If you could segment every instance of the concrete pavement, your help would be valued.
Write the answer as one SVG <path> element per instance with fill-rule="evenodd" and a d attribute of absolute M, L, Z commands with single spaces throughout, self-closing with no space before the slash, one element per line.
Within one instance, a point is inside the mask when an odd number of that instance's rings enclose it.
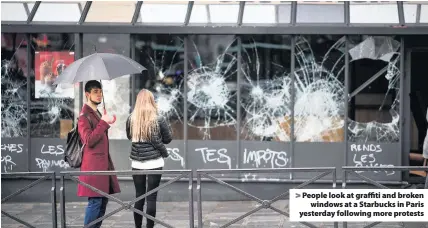
<path fill-rule="evenodd" d="M 203 202 L 203 215 L 204 227 L 219 227 L 255 208 L 260 204 L 250 201 L 223 201 L 219 202 L 211 201 Z M 47 228 L 52 227 L 51 205 L 47 203 L 27 203 L 13 204 L 1 204 L 1 209 L 39 228 Z M 267 227 L 271 228 L 275 227 L 294 228 L 307 227 L 305 225 L 288 221 L 288 218 L 269 209 L 263 209 L 255 213 L 231 226 L 232 227 L 239 227 L 252 228 Z M 158 202 L 157 218 L 175 227 L 182 228 L 189 228 L 188 202 Z M 66 204 L 66 217 L 67 227 L 83 227 L 84 212 L 86 204 L 81 202 Z M 133 218 L 132 211 L 128 210 L 123 210 L 106 219 L 103 223 L 103 228 L 133 228 Z M 374 227 L 397 228 L 428 228 L 428 224 L 418 223 L 382 223 Z M 26 227 L 3 215 L 1 216 L 1 227 L 8 228 Z M 273 206 L 284 211 L 288 211 L 286 199 L 274 203 Z M 361 228 L 370 223 L 348 223 L 348 228 Z M 110 202 L 107 209 L 107 213 L 121 206 L 114 202 Z M 319 227 L 333 227 L 333 223 L 314 223 Z M 197 206 L 195 202 L 194 216 L 195 214 L 195 228 L 197 225 Z M 58 228 L 60 219 L 59 208 L 58 204 Z M 157 223 L 156 227 L 164 227 Z M 338 227 L 342 227 L 341 223 Z"/>

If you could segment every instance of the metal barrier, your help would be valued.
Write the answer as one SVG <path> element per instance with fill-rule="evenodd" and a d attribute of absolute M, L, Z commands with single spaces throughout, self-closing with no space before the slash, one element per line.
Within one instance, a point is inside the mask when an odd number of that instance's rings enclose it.
<path fill-rule="evenodd" d="M 289 213 L 278 209 L 270 205 L 277 201 L 281 198 L 286 196 L 289 194 L 289 190 L 281 194 L 270 200 L 263 200 L 258 198 L 247 192 L 240 189 L 217 178 L 212 176 L 211 174 L 231 174 L 254 173 L 280 173 L 313 172 L 322 172 L 322 173 L 309 180 L 304 182 L 293 189 L 299 189 L 304 187 L 318 180 L 327 175 L 332 174 L 332 180 L 333 188 L 336 188 L 336 167 L 323 167 L 321 168 L 287 168 L 265 169 L 205 169 L 197 170 L 197 196 L 198 218 L 198 228 L 203 228 L 202 213 L 202 200 L 201 181 L 201 177 L 203 176 L 231 189 L 243 195 L 256 201 L 262 205 L 244 214 L 222 226 L 221 228 L 229 226 L 243 219 L 260 210 L 269 208 L 285 216 L 289 217 Z M 304 222 L 300 222 L 308 227 L 317 228 L 316 226 L 310 223 Z M 338 227 L 338 223 L 334 221 L 334 227 L 337 228 Z"/>
<path fill-rule="evenodd" d="M 406 166 L 384 167 L 364 167 L 344 166 L 346 167 L 342 167 L 342 188 L 346 188 L 346 184 L 348 180 L 347 175 L 349 173 L 354 175 L 362 180 L 366 181 L 368 183 L 378 187 L 382 189 L 390 189 L 384 185 L 381 184 L 376 181 L 369 178 L 357 172 L 366 171 L 407 171 L 411 170 L 420 171 L 428 171 L 428 166 Z M 375 222 L 363 227 L 365 228 L 369 228 L 377 225 L 381 223 L 382 222 Z M 347 222 L 343 222 L 343 228 L 347 228 Z M 428 181 L 428 178 L 425 180 Z"/>
<path fill-rule="evenodd" d="M 76 171 L 68 172 L 61 172 L 60 204 L 61 212 L 61 228 L 66 228 L 65 207 L 65 190 L 64 181 L 65 177 L 69 177 L 72 180 L 96 192 L 105 197 L 118 203 L 122 206 L 84 226 L 86 228 L 91 226 L 111 216 L 116 213 L 125 209 L 129 209 L 162 225 L 169 228 L 174 228 L 174 227 L 151 216 L 133 207 L 132 204 L 161 189 L 179 180 L 184 177 L 189 177 L 189 217 L 190 227 L 194 227 L 193 196 L 193 174 L 191 170 L 146 170 L 142 171 L 103 171 L 81 172 Z M 151 174 L 179 174 L 178 176 L 152 190 L 147 192 L 128 203 L 126 203 L 117 198 L 106 193 L 92 186 L 81 181 L 74 176 L 110 175 L 149 175 Z"/>
<path fill-rule="evenodd" d="M 7 173 L 1 174 L 2 178 L 5 177 L 21 177 L 36 176 L 40 178 L 35 181 L 11 194 L 1 199 L 2 204 L 7 201 L 14 197 L 35 186 L 45 180 L 51 178 L 52 180 L 51 193 L 52 215 L 52 227 L 55 228 L 57 227 L 57 220 L 56 197 L 56 179 L 55 172 L 16 172 L 14 173 Z M 16 221 L 21 224 L 25 225 L 26 227 L 35 228 L 35 227 L 28 223 L 2 210 L 1 209 L 1 214 L 2 214 Z"/>

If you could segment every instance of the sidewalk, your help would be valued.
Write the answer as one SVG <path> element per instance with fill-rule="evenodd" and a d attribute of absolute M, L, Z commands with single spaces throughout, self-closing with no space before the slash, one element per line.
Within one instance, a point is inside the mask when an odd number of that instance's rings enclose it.
<path fill-rule="evenodd" d="M 203 215 L 204 227 L 219 227 L 255 208 L 259 205 L 255 202 L 247 201 L 227 201 L 225 202 L 203 202 Z M 39 228 L 48 228 L 52 227 L 50 204 L 40 203 L 35 204 L 29 203 L 27 204 L 2 204 L 1 209 Z M 269 209 L 263 209 L 229 227 L 239 227 L 252 228 L 267 227 L 271 228 L 275 227 L 294 228 L 306 227 L 305 225 L 288 221 L 288 218 Z M 157 218 L 175 227 L 182 228 L 189 228 L 188 209 L 188 202 L 158 202 Z M 84 212 L 86 203 L 66 203 L 66 211 L 67 227 L 83 227 Z M 103 223 L 103 228 L 133 228 L 133 218 L 132 211 L 128 210 L 123 210 L 106 219 Z M 397 228 L 428 228 L 428 224 L 418 223 L 408 223 L 404 224 L 396 223 L 382 223 L 374 227 Z M 3 215 L 1 216 L 1 227 L 8 228 L 26 227 Z M 288 211 L 288 202 L 284 200 L 273 203 L 273 206 L 281 210 Z M 106 214 L 121 206 L 117 203 L 110 201 Z M 361 228 L 370 223 L 348 223 L 348 228 Z M 333 223 L 313 223 L 320 228 L 333 227 Z M 195 202 L 195 226 L 197 226 L 197 206 Z M 58 206 L 58 226 L 60 221 L 59 206 Z M 159 224 L 155 227 L 164 227 Z M 341 223 L 338 227 L 342 227 Z"/>

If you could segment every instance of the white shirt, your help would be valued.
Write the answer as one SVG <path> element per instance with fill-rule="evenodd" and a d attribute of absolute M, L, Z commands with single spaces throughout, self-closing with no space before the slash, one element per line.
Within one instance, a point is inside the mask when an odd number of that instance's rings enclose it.
<path fill-rule="evenodd" d="M 158 158 L 149 160 L 141 161 L 131 160 L 131 167 L 137 169 L 153 169 L 157 168 L 164 167 L 164 159 L 161 157 Z"/>

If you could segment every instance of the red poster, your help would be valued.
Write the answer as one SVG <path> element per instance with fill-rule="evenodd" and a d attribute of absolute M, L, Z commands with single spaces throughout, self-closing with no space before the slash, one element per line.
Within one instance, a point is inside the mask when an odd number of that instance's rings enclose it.
<path fill-rule="evenodd" d="M 67 66 L 74 62 L 74 52 L 62 51 L 56 51 L 52 52 L 35 52 L 35 80 L 36 98 L 47 97 L 67 97 L 74 98 L 74 89 L 72 85 L 68 88 L 60 86 L 53 85 L 55 80 L 62 72 Z"/>

